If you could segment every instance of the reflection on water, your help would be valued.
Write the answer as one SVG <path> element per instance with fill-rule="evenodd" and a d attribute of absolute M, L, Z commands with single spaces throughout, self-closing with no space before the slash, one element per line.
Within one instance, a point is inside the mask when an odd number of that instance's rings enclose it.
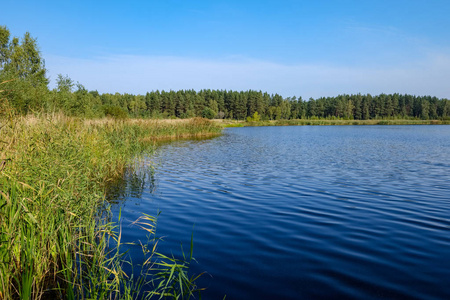
<path fill-rule="evenodd" d="M 141 198 L 144 190 L 149 193 L 153 193 L 156 191 L 155 168 L 155 161 L 148 158 L 138 158 L 135 163 L 127 167 L 122 178 L 117 179 L 107 187 L 106 200 L 110 203 L 116 205 L 124 205 L 123 200 L 130 198 Z M 162 147 L 173 144 L 174 142 L 178 143 L 182 143 L 182 141 L 195 142 L 203 142 L 214 139 L 216 137 L 201 137 L 181 138 L 176 141 L 172 140 L 162 140 L 155 143 L 156 147 Z M 178 144 L 182 147 L 183 147 L 183 144 Z"/>
<path fill-rule="evenodd" d="M 450 251 L 450 126 L 311 126 L 303 127 L 231 128 L 221 137 L 204 141 L 177 141 L 161 146 L 157 154 L 143 159 L 141 167 L 129 172 L 117 186 L 111 201 L 121 200 L 115 210 L 122 209 L 124 242 L 145 239 L 144 233 L 129 225 L 143 213 L 154 215 L 161 211 L 157 232 L 166 240 L 159 245 L 162 252 L 180 255 L 180 244 L 189 245 L 190 237 L 194 231 L 194 255 L 198 261 L 193 271 L 197 273 L 207 271 L 212 276 L 203 276 L 199 284 L 208 287 L 203 296 L 207 299 L 221 299 L 227 293 L 227 299 L 370 298 L 397 298 L 450 299 L 450 261 L 447 256 Z M 129 246 L 133 261 L 139 263 L 139 249 Z"/>
<path fill-rule="evenodd" d="M 124 205 L 123 200 L 130 198 L 141 198 L 144 191 L 146 192 L 153 193 L 156 189 L 156 184 L 154 172 L 154 169 L 151 165 L 140 162 L 128 167 L 125 171 L 123 177 L 117 180 L 108 186 L 106 196 L 106 200 L 113 205 Z"/>

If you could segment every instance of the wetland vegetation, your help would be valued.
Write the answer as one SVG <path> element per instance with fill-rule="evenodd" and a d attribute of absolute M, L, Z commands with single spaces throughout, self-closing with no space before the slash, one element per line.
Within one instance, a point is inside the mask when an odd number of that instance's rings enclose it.
<path fill-rule="evenodd" d="M 144 216 L 139 222 L 150 234 L 148 243 L 143 248 L 150 256 L 142 277 L 130 280 L 120 267 L 128 261 L 120 250 L 120 225 L 109 221 L 109 204 L 105 200 L 105 191 L 119 179 L 134 157 L 153 151 L 157 140 L 220 135 L 222 122 L 231 126 L 242 126 L 233 120 L 247 120 L 246 125 L 333 125 L 386 124 L 448 124 L 450 113 L 450 100 L 427 96 L 393 95 L 347 95 L 303 101 L 301 97 L 284 98 L 259 91 L 194 90 L 174 91 L 153 91 L 143 95 L 100 93 L 88 90 L 80 83 L 75 84 L 68 76 L 58 75 L 56 88 L 50 91 L 46 70 L 35 39 L 28 32 L 21 39 L 11 36 L 6 26 L 0 26 L 0 263 L 0 299 L 29 298 L 115 298 L 126 299 L 140 296 L 140 287 L 149 284 L 155 287 L 147 296 L 189 297 L 197 288 L 193 278 L 186 274 L 191 255 L 181 261 L 158 254 L 153 227 L 156 220 L 150 216 Z M 208 120 L 214 118 L 232 120 L 215 123 Z"/>
<path fill-rule="evenodd" d="M 104 201 L 106 188 L 122 176 L 125 169 L 135 156 L 154 151 L 154 139 L 217 134 L 221 132 L 219 127 L 204 119 L 194 119 L 183 122 L 169 123 L 162 121 L 119 121 L 113 120 L 91 121 L 60 115 L 50 115 L 38 117 L 11 115 L 11 118 L 2 118 L 0 153 L 1 157 L 0 198 L 0 224 L 1 236 L 0 259 L 0 298 L 93 298 L 98 299 L 131 297 L 139 292 L 139 286 L 147 284 L 148 275 L 132 283 L 122 271 L 121 266 L 126 260 L 120 250 L 120 232 L 117 225 L 109 222 L 109 203 Z M 163 269 L 181 271 L 175 281 L 180 284 L 186 263 L 160 257 L 148 264 L 148 272 L 154 272 L 152 263 L 164 261 L 165 265 L 160 266 L 159 271 L 164 273 Z M 156 240 L 150 239 L 151 246 L 145 245 L 149 257 L 156 258 Z M 142 220 L 146 228 L 153 236 L 153 220 L 149 215 Z M 165 284 L 157 288 L 159 283 L 155 285 L 154 293 L 171 292 Z M 193 285 L 189 284 L 184 290 L 192 293 Z M 177 293 L 184 293 L 177 288 Z"/>

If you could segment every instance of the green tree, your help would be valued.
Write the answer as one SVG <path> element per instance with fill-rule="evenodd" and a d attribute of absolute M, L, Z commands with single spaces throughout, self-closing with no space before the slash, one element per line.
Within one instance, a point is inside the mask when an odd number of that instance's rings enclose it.
<path fill-rule="evenodd" d="M 384 112 L 383 117 L 392 117 L 394 114 L 395 109 L 393 103 L 391 95 L 386 95 L 384 103 Z"/>
<path fill-rule="evenodd" d="M 44 61 L 41 57 L 36 40 L 27 32 L 20 41 L 17 37 L 10 38 L 10 32 L 6 26 L 0 26 L 0 82 L 8 81 L 4 87 L 8 92 L 6 95 L 9 101 L 16 110 L 23 113 L 28 113 L 29 111 L 41 109 L 42 110 L 47 109 L 49 92 L 47 87 L 48 83 Z"/>
<path fill-rule="evenodd" d="M 211 108 L 207 107 L 205 107 L 202 112 L 202 116 L 203 118 L 212 119 L 215 117 L 216 113 L 217 112 L 214 112 Z"/>
<path fill-rule="evenodd" d="M 251 118 L 250 116 L 248 117 L 247 118 L 247 122 L 259 122 L 260 120 L 260 116 L 256 110 Z"/>
<path fill-rule="evenodd" d="M 427 100 L 423 99 L 421 102 L 421 118 L 424 119 L 429 119 L 430 104 L 429 103 Z"/>
<path fill-rule="evenodd" d="M 78 116 L 82 116 L 93 117 L 94 115 L 93 103 L 90 101 L 92 96 L 88 93 L 87 89 L 81 84 L 77 82 L 77 89 L 74 94 L 73 101 L 67 103 L 66 107 L 66 111 L 69 115 Z"/>
<path fill-rule="evenodd" d="M 445 99 L 443 102 L 442 107 L 442 112 L 441 114 L 442 118 L 446 119 L 446 118 L 450 117 L 450 101 Z"/>
<path fill-rule="evenodd" d="M 215 112 L 215 113 L 214 117 L 215 116 L 218 114 L 219 110 L 218 104 L 216 100 L 210 99 L 209 102 L 208 106 L 211 110 Z"/>
<path fill-rule="evenodd" d="M 307 105 L 307 116 L 310 117 L 317 117 L 317 108 L 316 101 L 312 98 L 310 98 Z"/>
<path fill-rule="evenodd" d="M 281 107 L 279 106 L 277 106 L 275 110 L 274 116 L 275 114 L 275 120 L 280 120 L 282 118 L 282 114 Z"/>
<path fill-rule="evenodd" d="M 351 101 L 351 97 L 347 102 L 345 108 L 344 114 L 344 118 L 349 119 L 353 119 L 353 112 L 355 108 L 355 107 L 352 100 Z"/>
<path fill-rule="evenodd" d="M 354 119 L 360 120 L 361 118 L 362 120 L 362 98 L 361 94 L 357 94 L 359 95 L 354 96 L 354 104 L 355 108 L 354 115 Z"/>
<path fill-rule="evenodd" d="M 0 26 L 0 71 L 2 71 L 5 65 L 9 62 L 10 58 L 9 51 L 10 50 L 9 45 L 10 33 L 6 26 Z"/>
<path fill-rule="evenodd" d="M 73 90 L 73 88 L 75 85 L 72 79 L 68 77 L 68 75 L 63 76 L 62 74 L 58 74 L 56 84 L 57 82 L 57 91 L 60 92 L 71 93 Z"/>
<path fill-rule="evenodd" d="M 67 111 L 74 101 L 74 95 L 72 94 L 74 86 L 75 85 L 72 79 L 68 77 L 68 75 L 63 76 L 62 74 L 58 74 L 56 82 L 57 84 L 56 92 L 54 95 L 52 103 L 52 110 L 58 110 Z"/>
<path fill-rule="evenodd" d="M 247 116 L 247 95 L 243 92 L 237 93 L 237 91 L 234 95 L 235 99 L 234 101 L 235 105 L 233 114 L 235 119 L 241 120 L 245 120 Z"/>
<path fill-rule="evenodd" d="M 290 119 L 291 115 L 291 105 L 289 101 L 288 100 L 284 100 L 280 103 L 281 117 L 283 119 Z"/>
<path fill-rule="evenodd" d="M 140 117 L 144 116 L 144 114 L 147 108 L 145 101 L 145 97 L 141 95 L 136 95 L 131 97 L 129 102 L 128 105 L 128 111 L 135 117 Z"/>

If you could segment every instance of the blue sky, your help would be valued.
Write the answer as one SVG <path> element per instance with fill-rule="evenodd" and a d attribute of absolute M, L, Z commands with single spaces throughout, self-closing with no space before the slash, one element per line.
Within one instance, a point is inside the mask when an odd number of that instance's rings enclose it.
<path fill-rule="evenodd" d="M 192 0 L 124 1 L 36 1 L 7 0 L 2 3 L 1 25 L 6 25 L 14 36 L 21 36 L 27 31 L 37 38 L 53 87 L 58 73 L 66 74 L 89 89 L 101 92 L 142 93 L 153 90 L 204 89 L 262 90 L 287 96 L 315 97 L 334 96 L 344 93 L 405 93 L 450 98 L 450 2 L 446 0 L 371 0 L 263 1 L 198 1 Z"/>

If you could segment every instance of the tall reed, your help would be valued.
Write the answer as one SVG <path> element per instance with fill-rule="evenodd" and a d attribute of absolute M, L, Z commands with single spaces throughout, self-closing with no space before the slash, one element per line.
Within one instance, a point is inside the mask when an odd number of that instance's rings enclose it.
<path fill-rule="evenodd" d="M 197 119 L 179 123 L 129 120 L 125 121 L 105 120 L 89 121 L 57 115 L 32 117 L 18 117 L 11 111 L 3 110 L 3 115 L 0 119 L 0 299 L 85 299 L 130 299 L 139 295 L 139 287 L 147 282 L 146 278 L 129 281 L 121 266 L 124 262 L 123 255 L 120 251 L 120 232 L 116 223 L 109 222 L 108 204 L 104 201 L 106 188 L 120 178 L 133 157 L 153 150 L 156 139 L 219 134 L 221 129 L 207 120 Z M 185 293 L 179 290 L 168 292 L 155 286 L 154 295 L 179 297 Z M 167 266 L 186 266 L 178 261 L 170 261 L 165 265 L 160 265 L 159 277 L 172 272 Z M 185 267 L 181 267 L 181 274 L 187 278 Z M 159 257 L 158 263 L 167 262 L 165 258 Z M 170 277 L 171 284 L 176 281 Z M 156 258 L 154 253 L 149 256 Z M 170 285 L 164 284 L 165 289 Z"/>

